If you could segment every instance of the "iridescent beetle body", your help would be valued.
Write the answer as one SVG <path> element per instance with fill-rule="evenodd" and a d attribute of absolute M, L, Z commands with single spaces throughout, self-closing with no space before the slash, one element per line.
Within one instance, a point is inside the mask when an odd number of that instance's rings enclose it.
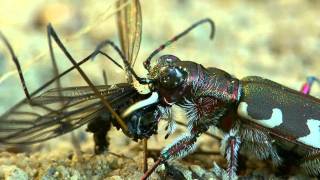
<path fill-rule="evenodd" d="M 242 89 L 237 112 L 243 123 L 253 123 L 269 129 L 271 135 L 289 141 L 292 145 L 303 146 L 308 151 L 307 149 L 311 149 L 315 150 L 320 148 L 320 141 L 318 141 L 320 134 L 320 113 L 319 115 L 320 107 L 320 100 L 313 97 L 288 88 L 269 80 L 258 77 L 249 77 L 242 80 Z"/>
<path fill-rule="evenodd" d="M 233 77 L 224 71 L 216 68 L 205 68 L 201 65 L 190 61 L 180 61 L 177 57 L 170 55 L 165 55 L 160 57 L 157 63 L 150 71 L 150 78 L 156 80 L 153 84 L 153 91 L 159 92 L 159 99 L 162 106 L 170 107 L 174 104 L 180 106 L 186 111 L 188 120 L 188 132 L 181 136 L 173 143 L 165 148 L 162 152 L 158 162 L 160 163 L 165 161 L 183 157 L 189 154 L 194 150 L 197 137 L 213 126 L 223 129 L 226 133 L 222 141 L 222 153 L 226 156 L 228 163 L 228 168 L 226 173 L 217 166 L 215 166 L 214 170 L 216 174 L 231 178 L 236 177 L 237 159 L 240 150 L 254 155 L 259 159 L 266 159 L 271 158 L 275 165 L 280 165 L 282 160 L 277 151 L 278 148 L 295 154 L 295 158 L 301 160 L 301 165 L 309 174 L 318 175 L 320 168 L 320 159 L 315 157 L 320 156 L 320 116 L 318 112 L 320 111 L 320 100 L 308 95 L 291 89 L 269 80 L 254 76 L 250 76 L 239 80 Z M 233 118 L 230 122 L 229 114 L 234 114 Z"/>

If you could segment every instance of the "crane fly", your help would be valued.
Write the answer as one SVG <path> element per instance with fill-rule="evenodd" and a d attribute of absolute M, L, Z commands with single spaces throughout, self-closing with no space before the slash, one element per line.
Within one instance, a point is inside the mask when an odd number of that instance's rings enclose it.
<path fill-rule="evenodd" d="M 104 140 L 111 122 L 101 118 L 101 116 L 105 116 L 106 110 L 111 113 L 109 118 L 113 118 L 117 121 L 117 125 L 121 127 L 126 134 L 129 128 L 116 111 L 120 111 L 120 107 L 134 100 L 133 97 L 138 95 L 136 90 L 132 87 L 132 77 L 131 73 L 127 73 L 128 82 L 114 85 L 110 85 L 94 86 L 90 80 L 84 73 L 80 67 L 86 61 L 93 58 L 98 54 L 102 54 L 111 60 L 120 68 L 124 70 L 134 65 L 139 50 L 141 39 L 141 10 L 139 1 L 135 0 L 130 1 L 122 0 L 117 2 L 117 8 L 120 9 L 117 13 L 117 20 L 121 49 L 116 46 L 112 41 L 106 40 L 99 44 L 94 52 L 78 63 L 74 59 L 64 46 L 50 23 L 47 28 L 50 54 L 53 64 L 56 70 L 55 59 L 52 44 L 52 39 L 56 42 L 59 47 L 67 57 L 73 64 L 73 66 L 46 83 L 33 93 L 29 93 L 22 72 L 18 59 L 14 51 L 6 37 L 1 32 L 0 36 L 9 51 L 13 61 L 16 65 L 26 98 L 18 103 L 6 112 L 0 118 L 0 143 L 13 145 L 18 144 L 30 144 L 44 141 L 67 133 L 83 125 L 88 123 L 88 129 L 94 133 L 96 145 L 101 147 L 97 147 L 96 151 L 103 151 L 109 143 Z M 72 87 L 62 88 L 60 87 L 46 91 L 38 96 L 39 92 L 74 69 L 77 69 L 88 84 L 88 87 Z M 125 67 L 121 66 L 112 58 L 100 49 L 108 45 L 112 46 L 124 61 Z M 107 127 L 98 129 L 96 123 L 101 127 L 105 125 Z"/>
<path fill-rule="evenodd" d="M 200 25 L 207 23 L 211 28 L 210 38 L 213 38 L 215 29 L 213 20 L 207 18 L 199 21 L 193 24 L 182 32 L 163 44 L 153 51 L 143 64 L 148 73 L 147 78 L 142 78 L 138 76 L 132 68 L 136 61 L 140 46 L 141 41 L 142 21 L 140 2 L 137 0 L 119 0 L 116 5 L 119 10 L 117 13 L 117 23 L 121 48 L 108 39 L 101 42 L 94 51 L 81 61 L 77 63 L 61 41 L 51 24 L 47 25 L 47 32 L 50 54 L 53 65 L 57 72 L 52 44 L 52 40 L 55 42 L 73 66 L 55 77 L 43 85 L 34 92 L 30 94 L 27 88 L 19 61 L 6 37 L 0 31 L 0 37 L 9 51 L 13 61 L 15 63 L 26 98 L 10 109 L 0 117 L 0 144 L 10 145 L 38 143 L 67 133 L 88 123 L 88 130 L 94 134 L 95 148 L 96 153 L 104 152 L 108 147 L 109 142 L 105 138 L 112 123 L 116 128 L 121 128 L 124 133 L 135 140 L 139 139 L 143 139 L 144 149 L 144 171 L 147 172 L 146 156 L 147 158 L 147 138 L 156 133 L 160 119 L 168 119 L 168 133 L 166 137 L 173 132 L 171 110 L 171 105 L 165 101 L 156 88 L 162 80 L 167 83 L 166 79 L 159 79 L 163 74 L 157 74 L 158 70 L 156 66 L 151 68 L 151 61 L 154 56 L 167 47 L 181 38 Z M 126 72 L 127 82 L 113 85 L 107 85 L 95 86 L 80 67 L 82 64 L 98 55 L 102 55 Z M 59 84 L 59 79 L 67 74 L 75 68 L 88 85 L 79 87 L 65 87 L 61 88 Z M 124 66 L 119 65 L 112 57 L 102 51 L 105 46 L 111 46 L 120 56 Z M 134 85 L 134 82 L 150 87 L 148 93 L 141 93 Z M 51 89 L 39 95 L 40 92 L 51 84 L 58 81 L 58 88 Z M 157 62 L 157 66 L 167 62 L 162 58 L 170 56 L 161 56 Z"/>

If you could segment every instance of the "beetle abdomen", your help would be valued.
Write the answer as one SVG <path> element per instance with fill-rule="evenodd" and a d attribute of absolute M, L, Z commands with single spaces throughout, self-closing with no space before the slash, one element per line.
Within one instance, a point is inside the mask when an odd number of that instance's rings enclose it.
<path fill-rule="evenodd" d="M 241 81 L 242 85 L 242 90 L 237 112 L 240 118 L 246 121 L 250 121 L 269 129 L 270 129 L 270 133 L 292 142 L 297 142 L 316 148 L 320 148 L 320 100 L 308 95 L 305 95 L 299 92 L 283 86 L 272 81 L 258 77 L 247 77 Z"/>

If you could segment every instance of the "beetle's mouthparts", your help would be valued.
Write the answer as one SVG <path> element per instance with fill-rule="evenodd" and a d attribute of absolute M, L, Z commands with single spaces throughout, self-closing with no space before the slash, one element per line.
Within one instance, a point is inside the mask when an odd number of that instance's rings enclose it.
<path fill-rule="evenodd" d="M 137 110 L 152 104 L 154 104 L 158 102 L 159 102 L 159 94 L 156 92 L 152 92 L 152 95 L 148 98 L 137 102 L 131 106 L 126 109 L 122 114 L 122 117 L 125 118 L 131 114 L 133 112 Z"/>

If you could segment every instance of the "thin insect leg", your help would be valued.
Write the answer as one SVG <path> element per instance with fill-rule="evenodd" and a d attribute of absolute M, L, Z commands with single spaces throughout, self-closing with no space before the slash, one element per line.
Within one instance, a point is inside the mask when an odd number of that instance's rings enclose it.
<path fill-rule="evenodd" d="M 148 155 L 148 139 L 146 138 L 144 139 L 143 140 L 143 145 L 144 159 L 143 167 L 143 171 L 145 174 L 148 170 L 148 165 L 147 161 Z"/>
<path fill-rule="evenodd" d="M 114 48 L 121 58 L 125 66 L 125 69 L 131 73 L 134 77 L 140 84 L 145 84 L 150 82 L 148 80 L 144 78 L 140 78 L 132 68 L 129 63 L 128 60 L 126 60 L 124 55 L 117 45 L 112 41 L 108 40 L 106 40 L 104 41 L 97 46 L 97 49 L 103 49 L 101 48 L 108 44 L 109 45 Z"/>
<path fill-rule="evenodd" d="M 101 100 L 105 107 L 108 109 L 118 122 L 122 128 L 125 134 L 127 134 L 128 127 L 127 126 L 122 119 L 113 109 L 109 102 L 101 95 L 97 89 L 86 75 L 79 66 L 76 66 L 77 64 L 73 57 L 71 55 L 66 49 L 58 37 L 51 25 L 49 24 L 47 28 L 51 37 L 53 38 L 59 47 L 63 52 L 76 68 L 83 78 L 92 89 L 95 93 Z"/>
<path fill-rule="evenodd" d="M 106 72 L 105 70 L 102 71 L 104 83 L 106 85 L 108 85 L 108 81 L 107 77 Z"/>
<path fill-rule="evenodd" d="M 78 160 L 82 162 L 84 158 L 83 157 L 82 151 L 81 150 L 81 146 L 79 140 L 79 138 L 77 138 L 75 133 L 72 131 L 71 134 L 71 141 L 74 149 L 77 156 Z"/>
<path fill-rule="evenodd" d="M 112 123 L 110 117 L 108 118 L 103 118 L 100 116 L 88 123 L 86 131 L 93 133 L 94 145 L 94 150 L 95 154 L 101 154 L 107 151 L 108 151 L 109 145 L 109 140 L 108 133 L 111 127 Z M 103 69 L 103 78 L 105 82 L 105 85 L 108 85 L 106 81 L 107 81 L 106 73 Z"/>
<path fill-rule="evenodd" d="M 307 78 L 307 82 L 303 84 L 302 88 L 301 88 L 300 92 L 304 94 L 310 94 L 311 89 L 313 84 L 315 83 L 313 82 L 317 82 L 320 83 L 320 80 L 314 76 L 310 76 L 308 77 Z"/>
<path fill-rule="evenodd" d="M 92 58 L 93 54 L 95 54 L 95 52 L 92 53 L 88 56 L 79 62 L 75 65 L 66 70 L 57 76 L 53 78 L 45 83 L 40 87 L 32 93 L 29 95 L 33 96 L 37 94 L 53 83 L 58 79 L 59 79 L 73 70 L 78 66 L 82 65 L 83 64 Z"/>
<path fill-rule="evenodd" d="M 108 55 L 102 52 L 98 51 L 107 45 L 109 45 L 118 53 L 122 60 L 125 66 L 125 67 L 141 84 L 149 82 L 146 79 L 142 78 L 139 77 L 132 68 L 129 63 L 126 59 L 123 53 L 120 49 L 113 41 L 109 40 L 105 40 L 97 46 L 96 50 L 97 54 L 99 52 L 106 56 L 108 56 Z M 109 58 L 113 63 L 119 66 L 121 66 L 118 63 L 111 58 Z M 93 59 L 95 56 L 96 55 L 93 55 Z"/>
<path fill-rule="evenodd" d="M 55 57 L 54 51 L 53 50 L 52 43 L 49 32 L 47 32 L 47 36 L 49 48 L 50 55 L 53 67 L 53 72 L 55 76 L 59 75 L 59 72 L 57 64 Z M 60 89 L 61 89 L 61 83 L 60 79 L 57 79 L 56 84 L 57 84 L 57 88 Z M 58 92 L 60 98 L 61 96 L 62 98 L 62 94 L 61 91 Z"/>
<path fill-rule="evenodd" d="M 58 79 L 62 77 L 70 72 L 76 68 L 77 65 L 78 66 L 79 66 L 83 64 L 92 58 L 93 54 L 96 54 L 96 52 L 94 52 L 90 54 L 85 58 L 79 62 L 74 66 L 71 67 L 63 72 L 57 76 L 48 81 L 41 86 L 29 95 L 32 97 L 34 96 L 56 81 Z M 26 99 L 22 100 L 13 107 L 11 108 L 14 109 L 27 101 L 30 103 L 28 100 L 29 99 Z M 51 109 L 47 109 L 49 108 L 46 106 L 38 106 L 45 109 L 50 112 L 52 112 L 57 114 L 59 113 Z M 110 56 L 106 56 L 107 58 L 111 58 Z M 124 69 L 121 66 L 119 67 L 122 69 Z M 101 53 L 101 51 L 99 51 L 100 55 Z M 103 55 L 105 55 L 105 53 L 101 54 Z"/>
<path fill-rule="evenodd" d="M 107 59 L 110 60 L 116 65 L 123 70 L 124 70 L 122 66 L 107 54 L 99 50 L 103 48 L 102 44 L 103 43 L 99 44 L 94 52 L 96 52 L 92 54 L 92 59 L 93 59 L 95 58 L 97 54 L 101 54 L 109 58 Z M 103 45 L 105 46 L 107 45 L 111 45 L 113 47 L 112 45 L 113 43 L 112 44 L 108 43 L 108 44 L 104 43 Z M 110 42 L 112 42 L 111 40 Z"/>
<path fill-rule="evenodd" d="M 144 174 L 141 179 L 142 180 L 146 180 L 155 170 L 158 166 L 164 163 L 163 159 L 160 157 L 148 171 L 144 173 Z"/>
<path fill-rule="evenodd" d="M 116 62 L 115 60 L 105 53 L 97 49 L 75 65 L 66 70 L 57 76 L 48 81 L 41 86 L 33 92 L 31 94 L 26 87 L 25 81 L 23 76 L 21 66 L 14 52 L 12 47 L 7 39 L 2 33 L 0 30 L 0 36 L 1 40 L 5 43 L 6 47 L 9 49 L 12 59 L 14 62 L 18 70 L 19 75 L 23 88 L 24 86 L 24 91 L 28 101 L 29 99 L 30 101 L 30 97 L 32 97 L 40 92 L 57 80 L 59 79 L 73 70 L 78 66 L 82 65 L 83 64 L 94 57 L 98 54 L 100 54 L 106 57 L 113 62 L 120 68 L 123 69 L 123 67 L 117 63 Z"/>
<path fill-rule="evenodd" d="M 11 45 L 5 36 L 0 31 L 0 37 L 8 49 L 10 53 L 12 59 L 17 68 L 21 84 L 22 84 L 24 92 L 28 102 L 31 104 L 32 104 L 32 99 L 30 98 L 34 95 L 32 94 L 30 94 L 26 85 L 22 71 L 19 61 Z M 42 105 L 37 105 L 40 107 L 44 109 L 46 109 L 48 108 Z"/>
<path fill-rule="evenodd" d="M 13 49 L 11 45 L 7 39 L 2 33 L 0 30 L 0 37 L 2 41 L 3 41 L 5 45 L 8 49 L 12 58 L 12 59 L 14 62 L 17 68 L 20 80 L 25 94 L 28 100 L 29 102 L 31 98 L 31 97 L 29 92 L 26 86 L 24 78 L 21 67 L 19 63 L 19 61 L 16 55 L 15 54 Z"/>
<path fill-rule="evenodd" d="M 203 19 L 193 24 L 188 28 L 168 41 L 163 44 L 157 49 L 152 52 L 149 56 L 144 63 L 144 66 L 146 70 L 149 70 L 150 68 L 151 59 L 157 54 L 168 46 L 172 44 L 174 42 L 178 40 L 182 37 L 186 35 L 192 30 L 200 25 L 205 23 L 209 23 L 209 24 L 211 28 L 210 39 L 213 39 L 215 32 L 215 27 L 214 23 L 211 19 L 207 18 L 205 19 Z"/>
<path fill-rule="evenodd" d="M 49 48 L 50 55 L 53 67 L 53 72 L 55 76 L 57 76 L 59 75 L 59 71 L 56 60 L 54 52 L 52 45 L 52 43 L 49 32 L 47 32 L 47 36 Z M 76 154 L 79 160 L 81 161 L 83 160 L 81 150 L 81 146 L 79 141 L 74 132 L 72 130 L 71 135 L 71 141 Z M 62 94 L 60 90 L 62 88 L 61 83 L 60 77 L 56 82 L 57 88 L 59 89 L 58 94 L 58 96 L 61 100 Z M 61 104 L 61 106 L 64 106 L 64 104 Z"/>
<path fill-rule="evenodd" d="M 5 44 L 8 49 L 9 49 L 12 59 L 14 62 L 18 70 L 19 75 L 22 85 L 23 85 L 25 94 L 28 100 L 32 100 L 29 98 L 32 97 L 40 92 L 50 85 L 54 82 L 70 72 L 79 66 L 83 64 L 89 60 L 93 58 L 98 54 L 100 54 L 106 57 L 116 65 L 120 68 L 122 69 L 124 68 L 120 65 L 112 58 L 107 54 L 103 52 L 98 48 L 93 52 L 85 58 L 79 62 L 75 65 L 66 70 L 57 76 L 48 81 L 41 86 L 33 92 L 32 91 L 31 95 L 26 87 L 26 85 L 22 71 L 21 66 L 18 59 L 15 54 L 12 47 L 5 36 L 0 32 L 0 37 L 2 41 L 4 41 Z M 106 45 L 110 45 L 111 44 L 103 43 Z M 101 44 L 100 47 L 102 48 Z"/>

